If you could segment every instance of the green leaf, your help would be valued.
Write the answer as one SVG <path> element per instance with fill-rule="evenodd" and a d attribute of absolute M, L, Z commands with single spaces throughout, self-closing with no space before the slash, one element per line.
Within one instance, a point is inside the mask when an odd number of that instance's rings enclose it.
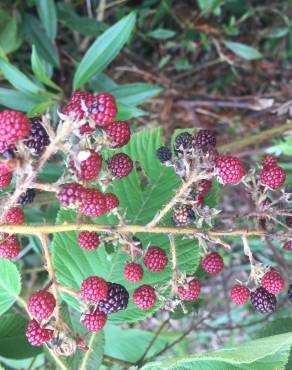
<path fill-rule="evenodd" d="M 143 370 L 160 370 L 162 369 L 173 370 L 187 369 L 210 370 L 274 370 L 277 368 L 283 368 L 288 359 L 290 348 L 292 344 L 292 333 L 273 336 L 262 339 L 247 342 L 235 347 L 228 348 L 216 351 L 203 353 L 193 356 L 169 359 L 162 360 L 154 363 L 150 363 L 141 368 Z"/>
<path fill-rule="evenodd" d="M 23 18 L 23 28 L 27 38 L 31 45 L 35 45 L 39 56 L 54 66 L 59 68 L 59 59 L 58 52 L 55 46 L 48 36 L 46 35 L 45 31 L 40 23 L 37 18 L 29 14 L 24 13 Z"/>
<path fill-rule="evenodd" d="M 228 41 L 224 40 L 224 43 L 227 48 L 233 52 L 237 56 L 246 60 L 252 60 L 259 59 L 263 56 L 262 55 L 258 50 L 250 46 L 237 42 Z"/>
<path fill-rule="evenodd" d="M 135 363 L 143 354 L 148 345 L 151 341 L 155 335 L 155 333 L 148 331 L 131 328 L 129 328 L 126 330 L 116 325 L 107 324 L 104 329 L 105 341 L 105 354 L 114 358 Z M 170 340 L 176 339 L 172 337 L 166 338 L 161 333 L 151 347 L 150 351 L 148 352 L 148 356 L 152 355 L 156 352 L 162 349 Z"/>
<path fill-rule="evenodd" d="M 93 91 L 98 92 L 109 92 L 110 90 L 115 88 L 119 86 L 109 77 L 105 74 L 101 73 L 93 78 L 89 81 L 89 86 Z"/>
<path fill-rule="evenodd" d="M 31 61 L 32 69 L 35 75 L 39 80 L 41 82 L 59 91 L 63 90 L 51 80 L 50 79 L 47 74 L 44 65 L 43 65 L 41 60 L 38 55 L 37 52 L 35 45 L 33 45 L 32 48 Z"/>
<path fill-rule="evenodd" d="M 220 5 L 225 1 L 223 0 L 198 0 L 199 6 L 203 14 L 203 15 L 207 15 L 209 13 L 215 12 Z"/>
<path fill-rule="evenodd" d="M 143 116 L 148 115 L 148 113 L 140 109 L 136 108 L 136 107 L 121 103 L 117 100 L 118 109 L 118 113 L 116 117 L 116 120 L 127 120 L 131 118 Z"/>
<path fill-rule="evenodd" d="M 34 106 L 27 114 L 31 117 L 35 116 L 35 114 L 40 113 L 44 113 L 53 103 L 53 101 L 49 100 L 45 100 Z"/>
<path fill-rule="evenodd" d="M 67 27 L 73 31 L 75 31 L 85 35 L 96 37 L 99 33 L 104 31 L 106 28 L 106 23 L 100 22 L 95 19 L 87 17 L 82 17 L 77 14 L 69 4 L 63 3 L 58 3 L 58 12 L 59 20 Z"/>
<path fill-rule="evenodd" d="M 31 81 L 28 77 L 7 61 L 0 57 L 0 69 L 3 74 L 5 77 L 16 89 L 26 93 L 38 94 L 40 90 L 39 86 L 38 86 Z"/>
<path fill-rule="evenodd" d="M 285 36 L 289 33 L 289 27 L 280 27 L 275 29 L 274 29 L 270 32 L 267 34 L 267 38 L 281 38 Z"/>
<path fill-rule="evenodd" d="M 21 44 L 22 40 L 21 35 L 19 31 L 19 27 L 17 21 L 14 17 L 8 17 L 7 22 L 3 22 L 1 26 L 0 39 L 0 46 L 6 54 L 8 54 L 12 52 L 18 48 Z"/>
<path fill-rule="evenodd" d="M 12 359 L 23 359 L 33 357 L 37 355 L 42 352 L 42 348 L 36 347 L 31 346 L 28 342 L 25 335 L 25 331 L 28 324 L 28 321 L 18 314 L 12 313 L 7 313 L 1 317 L 0 324 L 0 356 Z"/>
<path fill-rule="evenodd" d="M 32 110 L 36 105 L 40 103 L 42 98 L 36 96 L 23 93 L 23 92 L 12 89 L 4 88 L 0 88 L 0 104 L 11 109 L 13 109 L 25 112 Z"/>
<path fill-rule="evenodd" d="M 123 148 L 123 152 L 127 153 L 133 161 L 141 166 L 141 172 L 133 171 L 128 177 L 114 182 L 113 187 L 108 190 L 116 194 L 119 199 L 121 213 L 127 211 L 127 220 L 129 224 L 146 225 L 154 216 L 174 195 L 180 184 L 179 179 L 172 168 L 162 166 L 156 157 L 156 149 L 162 145 L 160 128 L 154 130 L 145 130 L 133 135 L 129 144 Z M 124 279 L 123 270 L 125 262 L 129 259 L 120 246 L 115 247 L 115 253 L 108 255 L 103 246 L 94 251 L 83 251 L 77 243 L 77 233 L 73 232 L 55 234 L 53 242 L 53 262 L 56 272 L 58 283 L 78 290 L 83 279 L 90 275 L 97 275 L 105 278 L 106 280 L 123 284 L 129 291 L 131 297 L 134 289 L 140 284 L 130 283 Z M 199 263 L 199 249 L 197 241 L 176 237 L 177 258 L 179 268 L 188 273 L 194 273 Z M 142 319 L 159 309 L 159 303 L 149 311 L 140 311 L 130 299 L 129 305 L 126 310 L 109 316 L 108 321 L 121 323 L 128 322 L 134 322 Z M 142 233 L 137 235 L 145 248 L 149 243 L 162 247 L 169 254 L 169 242 L 166 235 Z M 170 262 L 163 272 L 153 274 L 146 271 L 143 279 L 143 283 L 152 285 L 165 283 L 170 280 L 172 273 Z M 61 210 L 57 222 L 75 222 L 76 214 L 72 211 Z M 92 218 L 92 222 L 112 224 L 118 223 L 117 217 L 111 215 L 96 218 Z M 64 296 L 69 305 L 79 309 L 78 303 L 68 296 Z M 171 225 L 170 214 L 163 220 L 164 224 Z M 103 156 L 105 159 L 114 153 L 103 152 Z"/>
<path fill-rule="evenodd" d="M 57 31 L 57 17 L 55 4 L 54 0 L 45 0 L 47 1 L 40 0 L 36 0 L 36 4 L 38 12 L 39 17 L 48 37 L 50 38 L 50 40 L 54 41 Z"/>
<path fill-rule="evenodd" d="M 134 12 L 132 12 L 107 30 L 100 36 L 96 40 L 86 53 L 76 70 L 73 83 L 74 89 L 81 87 L 83 85 L 95 75 L 103 71 L 106 66 L 115 58 L 124 45 L 128 40 L 134 28 L 136 17 Z"/>
<path fill-rule="evenodd" d="M 291 332 L 292 334 L 292 318 L 282 318 L 274 320 L 264 325 L 261 329 L 257 334 L 257 338 L 261 338 L 284 333 Z"/>
<path fill-rule="evenodd" d="M 0 279 L 0 315 L 7 311 L 14 303 L 17 299 L 20 293 L 21 287 L 21 280 L 20 275 L 15 265 L 11 261 L 3 259 L 0 259 L 0 272 L 1 270 Z"/>
<path fill-rule="evenodd" d="M 158 87 L 151 84 L 143 83 L 133 83 L 131 84 L 127 84 L 119 86 L 112 88 L 107 91 L 108 92 L 115 96 L 118 102 L 126 104 L 135 106 L 143 103 L 147 100 L 160 93 L 161 89 Z"/>
<path fill-rule="evenodd" d="M 148 33 L 147 35 L 153 38 L 158 39 L 164 40 L 175 36 L 176 32 L 172 30 L 160 28 L 158 29 L 157 29 Z"/>

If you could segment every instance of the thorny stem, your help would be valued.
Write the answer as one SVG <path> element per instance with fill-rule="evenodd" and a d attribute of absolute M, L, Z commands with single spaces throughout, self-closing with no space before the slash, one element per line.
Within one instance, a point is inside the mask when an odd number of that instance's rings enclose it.
<path fill-rule="evenodd" d="M 152 227 L 158 224 L 163 217 L 178 203 L 185 194 L 189 188 L 193 183 L 203 179 L 207 178 L 206 175 L 200 175 L 195 171 L 193 172 L 192 172 L 188 180 L 182 184 L 182 185 L 178 190 L 176 194 L 165 207 L 156 214 L 152 220 L 146 226 L 148 230 Z"/>
<path fill-rule="evenodd" d="M 292 130 L 292 123 L 291 121 L 286 124 L 280 125 L 270 129 L 265 130 L 257 134 L 248 136 L 242 139 L 238 140 L 231 141 L 227 144 L 222 145 L 218 147 L 219 150 L 229 152 L 236 151 L 240 148 L 246 147 L 250 145 L 257 144 L 258 144 L 288 130 Z"/>
<path fill-rule="evenodd" d="M 174 238 L 172 234 L 169 234 L 168 236 L 170 244 L 170 248 L 172 260 L 172 277 L 171 288 L 170 297 L 171 299 L 175 296 L 177 289 L 178 272 L 177 268 L 177 264 L 176 249 L 175 242 Z"/>
<path fill-rule="evenodd" d="M 209 230 L 186 227 L 182 228 L 178 227 L 157 226 L 153 227 L 146 227 L 142 225 L 124 225 L 126 226 L 103 224 L 68 224 L 47 225 L 8 225 L 6 224 L 0 225 L 0 232 L 4 232 L 14 234 L 21 234 L 32 235 L 57 233 L 75 231 L 92 231 L 108 233 L 116 233 L 125 234 L 132 233 L 132 234 L 143 233 L 183 235 L 188 235 L 196 237 L 204 235 L 209 237 L 216 236 L 239 236 L 237 237 L 246 236 L 246 237 L 253 236 L 268 236 L 270 233 L 264 230 L 255 229 L 221 230 L 223 229 L 213 230 Z M 285 234 L 281 234 L 281 237 L 286 238 L 291 237 L 291 232 Z"/>
<path fill-rule="evenodd" d="M 56 327 L 58 327 L 60 320 L 60 312 L 58 302 L 58 292 L 57 283 L 54 271 L 48 246 L 48 239 L 46 234 L 40 233 L 38 235 L 42 245 L 43 251 L 43 255 L 45 262 L 47 271 L 50 279 L 52 283 L 51 287 L 52 291 L 57 303 L 56 304 L 55 312 L 56 322 Z"/>

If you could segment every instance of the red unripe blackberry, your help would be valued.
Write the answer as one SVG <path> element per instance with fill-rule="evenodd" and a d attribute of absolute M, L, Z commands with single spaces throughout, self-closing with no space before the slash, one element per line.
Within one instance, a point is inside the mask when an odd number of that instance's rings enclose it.
<path fill-rule="evenodd" d="M 79 166 L 77 166 L 76 162 L 73 161 L 73 168 L 76 169 L 77 173 L 77 177 L 81 180 L 86 181 L 94 180 L 100 171 L 102 166 L 102 156 L 90 149 L 86 149 L 80 153 L 79 154 L 79 155 L 84 154 L 86 158 L 86 159 L 80 161 Z"/>
<path fill-rule="evenodd" d="M 100 94 L 93 96 L 91 100 L 86 102 L 90 118 L 94 121 L 97 126 L 105 126 L 112 122 L 115 118 L 117 113 L 117 107 L 114 96 L 107 93 L 100 93 Z"/>
<path fill-rule="evenodd" d="M 52 314 L 56 306 L 56 301 L 54 296 L 49 292 L 45 290 L 41 290 L 32 294 L 29 299 L 28 304 L 28 309 L 30 313 L 31 313 L 33 317 L 39 320 L 48 319 Z"/>
<path fill-rule="evenodd" d="M 97 310 L 90 310 L 90 311 L 82 315 L 80 320 L 83 325 L 91 332 L 97 332 L 101 330 L 104 326 L 107 320 L 107 315 Z"/>
<path fill-rule="evenodd" d="M 245 174 L 245 170 L 243 165 L 241 161 L 237 158 L 232 156 L 221 155 L 217 158 L 216 163 L 216 165 L 219 179 L 225 184 L 234 184 L 238 183 L 242 179 Z"/>
<path fill-rule="evenodd" d="M 95 276 L 90 276 L 82 282 L 81 287 L 81 293 L 84 299 L 89 302 L 97 302 L 106 298 L 107 297 L 108 289 L 108 283 L 103 279 L 99 277 Z"/>
<path fill-rule="evenodd" d="M 143 285 L 137 288 L 136 288 L 133 294 L 133 300 L 136 305 L 142 310 L 146 310 L 149 309 L 154 306 L 154 305 L 156 301 L 156 295 L 155 290 L 152 286 L 148 285 Z"/>
<path fill-rule="evenodd" d="M 85 215 L 95 217 L 99 216 L 103 214 L 107 211 L 106 204 L 105 196 L 99 190 L 93 189 L 84 189 L 81 194 L 81 202 L 79 205 L 78 210 Z"/>
<path fill-rule="evenodd" d="M 231 294 L 231 299 L 235 304 L 240 305 L 245 304 L 248 300 L 250 296 L 250 292 L 248 288 L 240 284 L 236 284 L 232 287 Z"/>
<path fill-rule="evenodd" d="M 50 329 L 46 329 L 42 327 L 41 326 L 36 320 L 31 320 L 28 325 L 28 326 L 26 330 L 26 336 L 29 343 L 34 346 L 40 346 L 47 342 L 53 337 L 54 331 Z"/>
<path fill-rule="evenodd" d="M 8 187 L 12 179 L 13 175 L 11 171 L 10 172 L 7 166 L 2 164 L 1 166 L 0 164 L 0 190 L 5 188 Z"/>
<path fill-rule="evenodd" d="M 119 204 L 119 200 L 115 194 L 111 193 L 105 193 L 104 196 L 105 196 L 106 206 L 107 212 L 109 212 L 116 208 L 118 208 Z"/>
<path fill-rule="evenodd" d="M 210 274 L 212 274 L 212 275 L 220 273 L 221 271 L 224 267 L 224 262 L 221 256 L 216 252 L 211 252 L 211 253 L 202 258 L 201 263 L 203 269 Z"/>
<path fill-rule="evenodd" d="M 83 186 L 77 183 L 71 183 L 64 185 L 60 191 L 58 193 L 57 197 L 63 207 L 77 208 L 81 201 L 81 195 L 85 189 Z"/>
<path fill-rule="evenodd" d="M 98 234 L 95 232 L 85 231 L 83 231 L 79 233 L 78 240 L 80 247 L 86 250 L 95 250 L 99 247 L 100 243 L 100 239 Z"/>
<path fill-rule="evenodd" d="M 275 295 L 271 293 L 268 292 L 265 288 L 261 287 L 259 287 L 254 291 L 250 293 L 251 302 L 255 310 L 261 313 L 267 313 L 274 312 L 276 308 L 277 301 Z"/>
<path fill-rule="evenodd" d="M 84 135 L 84 134 L 88 135 L 92 135 L 94 133 L 95 129 L 93 128 L 88 124 L 86 124 L 82 125 L 79 129 L 79 131 L 80 135 Z"/>
<path fill-rule="evenodd" d="M 30 120 L 31 126 L 31 134 L 29 139 L 25 141 L 25 145 L 30 149 L 33 154 L 38 155 L 42 154 L 46 148 L 50 143 L 50 139 L 48 134 L 44 127 L 43 128 L 42 119 L 39 117 L 35 117 Z"/>
<path fill-rule="evenodd" d="M 6 214 L 5 217 L 5 222 L 8 224 L 16 225 L 20 225 L 24 223 L 24 213 L 22 209 L 17 207 L 12 207 L 14 208 L 9 209 Z"/>
<path fill-rule="evenodd" d="M 179 226 L 186 226 L 191 224 L 194 223 L 195 219 L 195 214 L 191 206 L 182 204 L 174 208 L 173 215 L 173 221 L 174 225 Z"/>
<path fill-rule="evenodd" d="M 265 185 L 274 190 L 279 189 L 285 182 L 286 178 L 286 174 L 285 170 L 280 167 L 276 166 L 272 167 L 270 167 L 266 169 L 263 169 L 260 174 L 260 180 L 262 185 Z"/>
<path fill-rule="evenodd" d="M 208 130 L 200 130 L 195 134 L 194 145 L 198 148 L 202 148 L 210 146 L 216 147 L 216 135 L 214 131 Z"/>
<path fill-rule="evenodd" d="M 287 226 L 292 228 L 292 216 L 287 216 L 285 220 L 286 222 L 286 224 Z"/>
<path fill-rule="evenodd" d="M 130 262 L 126 264 L 124 268 L 124 275 L 125 279 L 131 282 L 137 282 L 141 280 L 142 280 L 144 272 L 142 267 L 141 265 L 134 262 Z"/>
<path fill-rule="evenodd" d="M 147 250 L 145 255 L 144 258 L 144 264 L 149 271 L 154 272 L 159 272 L 163 271 L 166 266 L 168 262 L 168 257 L 167 257 L 165 252 L 162 248 L 154 246 L 150 246 Z"/>
<path fill-rule="evenodd" d="M 269 293 L 278 294 L 284 287 L 284 280 L 280 273 L 273 269 L 270 269 L 269 271 L 265 273 L 262 279 L 261 283 L 263 288 L 265 288 Z"/>
<path fill-rule="evenodd" d="M 63 109 L 63 114 L 68 115 L 72 114 L 77 119 L 82 119 L 85 117 L 86 113 L 82 105 L 82 100 L 86 108 L 88 104 L 93 98 L 93 94 L 90 93 L 85 91 L 77 90 L 72 93 L 72 94 L 71 98 L 69 102 Z"/>
<path fill-rule="evenodd" d="M 262 163 L 263 163 L 264 170 L 265 169 L 271 168 L 277 166 L 277 161 L 276 157 L 272 156 L 273 155 L 269 155 L 264 158 Z"/>
<path fill-rule="evenodd" d="M 31 127 L 30 123 L 29 118 L 25 116 L 22 112 L 18 112 L 13 110 L 3 110 L 0 114 L 0 137 L 2 141 L 9 143 L 17 142 L 26 138 L 30 135 L 31 131 Z"/>
<path fill-rule="evenodd" d="M 110 314 L 126 309 L 128 305 L 129 295 L 128 291 L 126 289 L 123 285 L 114 283 L 108 282 L 108 288 L 107 297 L 104 299 L 98 302 L 97 309 L 102 312 L 106 314 Z"/>
<path fill-rule="evenodd" d="M 19 205 L 24 205 L 28 204 L 33 203 L 34 199 L 36 194 L 34 189 L 27 189 L 27 191 L 21 194 L 17 201 Z"/>
<path fill-rule="evenodd" d="M 122 178 L 128 176 L 131 171 L 132 171 L 133 167 L 133 163 L 131 159 L 127 154 L 123 153 L 118 153 L 109 159 L 107 163 L 108 164 L 108 168 L 112 175 L 118 178 Z"/>
<path fill-rule="evenodd" d="M 178 296 L 183 300 L 189 301 L 193 301 L 197 299 L 200 293 L 201 287 L 199 280 L 196 278 L 194 278 L 187 283 L 187 287 L 185 287 L 182 285 L 178 286 Z"/>
<path fill-rule="evenodd" d="M 118 122 L 113 122 L 108 125 L 105 127 L 105 131 L 110 140 L 110 147 L 113 148 L 117 148 L 122 147 L 128 143 L 130 139 L 131 133 L 130 127 L 129 126 L 126 122 L 122 121 L 116 121 Z"/>
<path fill-rule="evenodd" d="M 292 253 L 292 239 L 290 240 L 288 240 L 288 241 L 284 243 L 283 248 L 288 251 L 291 251 Z"/>
<path fill-rule="evenodd" d="M 20 252 L 20 244 L 18 240 L 17 239 L 16 235 L 11 235 L 5 234 L 4 237 L 3 241 L 0 242 L 0 256 L 1 258 L 10 259 L 17 257 Z"/>
<path fill-rule="evenodd" d="M 199 208 L 203 208 L 205 206 L 205 202 L 204 197 L 200 196 L 196 199 L 196 207 Z"/>
<path fill-rule="evenodd" d="M 204 179 L 202 180 L 200 180 L 197 184 L 197 189 L 198 195 L 199 197 L 203 197 L 209 193 L 211 191 L 212 183 L 210 180 Z"/>
<path fill-rule="evenodd" d="M 93 95 L 89 92 L 82 90 L 74 90 L 72 93 L 70 100 L 70 102 L 80 102 L 82 100 L 86 101 L 87 98 Z"/>

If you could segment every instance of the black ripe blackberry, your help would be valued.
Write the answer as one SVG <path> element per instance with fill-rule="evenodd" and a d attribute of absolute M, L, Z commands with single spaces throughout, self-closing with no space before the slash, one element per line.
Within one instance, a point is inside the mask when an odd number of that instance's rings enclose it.
<path fill-rule="evenodd" d="M 119 284 L 109 282 L 108 285 L 108 293 L 107 298 L 108 299 L 99 301 L 97 308 L 100 311 L 106 314 L 109 314 L 114 313 L 127 308 L 129 298 L 129 294 L 125 287 Z"/>
<path fill-rule="evenodd" d="M 19 198 L 18 199 L 18 204 L 23 205 L 29 204 L 32 203 L 34 199 L 36 194 L 34 189 L 27 189 L 27 191 L 21 194 Z"/>
<path fill-rule="evenodd" d="M 287 216 L 286 218 L 286 222 L 287 226 L 292 228 L 292 214 L 291 216 Z"/>
<path fill-rule="evenodd" d="M 25 141 L 25 145 L 30 149 L 31 149 L 32 153 L 36 155 L 42 154 L 46 147 L 50 144 L 50 140 L 48 135 L 42 124 L 42 121 L 40 117 L 35 117 L 31 119 L 30 119 L 32 131 L 31 136 L 29 140 Z"/>
<path fill-rule="evenodd" d="M 292 301 L 292 284 L 290 284 L 288 290 L 288 298 L 291 303 Z"/>
<path fill-rule="evenodd" d="M 202 148 L 210 146 L 216 147 L 216 135 L 214 131 L 208 130 L 200 130 L 195 136 L 194 145 L 198 148 Z"/>
<path fill-rule="evenodd" d="M 181 152 L 184 150 L 190 149 L 192 146 L 192 141 L 193 139 L 191 134 L 187 132 L 182 132 L 184 133 L 179 134 L 175 139 L 174 147 L 177 152 Z"/>
<path fill-rule="evenodd" d="M 174 209 L 173 221 L 174 225 L 179 226 L 186 226 L 194 222 L 195 220 L 195 214 L 191 206 L 187 205 L 180 205 Z"/>
<path fill-rule="evenodd" d="M 259 287 L 253 292 L 251 292 L 251 302 L 255 310 L 261 313 L 270 313 L 274 311 L 275 311 L 277 302 L 276 298 L 274 294 L 268 292 L 265 288 L 261 287 Z"/>
<path fill-rule="evenodd" d="M 171 150 L 167 147 L 165 146 L 161 146 L 163 147 L 158 148 L 156 152 L 156 155 L 160 162 L 165 162 L 171 160 L 172 156 Z"/>

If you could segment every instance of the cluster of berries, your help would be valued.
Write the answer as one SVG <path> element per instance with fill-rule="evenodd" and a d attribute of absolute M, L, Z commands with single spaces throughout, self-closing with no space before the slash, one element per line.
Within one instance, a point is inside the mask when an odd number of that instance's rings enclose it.
<path fill-rule="evenodd" d="M 4 110 L 0 112 L 0 155 L 1 159 L 0 166 L 0 189 L 3 189 L 9 186 L 13 177 L 13 170 L 9 164 L 9 159 L 12 159 L 18 156 L 19 152 L 19 148 L 22 143 L 27 147 L 33 156 L 42 154 L 46 147 L 49 145 L 50 141 L 48 134 L 43 126 L 41 118 L 38 116 L 30 119 L 21 112 L 19 112 L 12 110 Z"/>
<path fill-rule="evenodd" d="M 164 164 L 170 166 L 174 166 L 177 174 L 181 177 L 183 181 L 186 181 L 189 174 L 196 170 L 197 174 L 204 172 L 206 178 L 193 183 L 188 190 L 188 193 L 184 195 L 183 202 L 174 208 L 173 221 L 176 226 L 186 226 L 195 223 L 197 210 L 205 206 L 204 198 L 211 191 L 212 185 L 211 179 L 214 177 L 223 184 L 236 184 L 240 182 L 245 174 L 244 166 L 238 158 L 232 156 L 220 155 L 216 149 L 216 136 L 214 132 L 210 130 L 201 130 L 192 134 L 188 132 L 183 132 L 176 136 L 174 144 L 174 157 L 171 149 L 165 146 L 158 148 L 156 153 L 159 160 Z"/>
<path fill-rule="evenodd" d="M 101 278 L 96 276 L 90 276 L 81 283 L 81 296 L 89 305 L 87 310 L 82 314 L 81 319 L 82 324 L 91 332 L 96 332 L 102 329 L 107 320 L 107 315 L 126 309 L 128 305 L 129 294 L 125 287 L 119 284 L 108 282 Z"/>
<path fill-rule="evenodd" d="M 69 171 L 73 171 L 72 176 L 82 183 L 74 182 L 64 185 L 58 194 L 58 198 L 62 206 L 66 208 L 72 208 L 87 216 L 96 217 L 112 211 L 119 206 L 119 199 L 112 193 L 104 193 L 98 189 L 90 188 L 84 185 L 90 182 L 98 182 L 98 175 L 101 186 L 107 186 L 110 184 L 105 181 L 106 175 L 102 173 L 103 159 L 100 152 L 104 145 L 108 146 L 111 149 L 120 148 L 127 144 L 130 140 L 131 132 L 127 123 L 122 121 L 114 121 L 117 113 L 117 108 L 115 99 L 112 95 L 104 93 L 96 95 L 83 91 L 74 91 L 69 102 L 63 110 L 63 114 L 70 116 L 79 122 L 79 134 L 86 137 L 85 141 L 81 139 L 79 143 L 78 151 L 72 152 L 69 162 Z M 124 153 L 119 153 L 114 155 L 106 161 L 108 173 L 107 180 L 121 179 L 129 175 L 133 168 L 133 163 L 130 157 Z M 81 240 L 89 239 L 94 234 L 82 234 Z M 88 244 L 84 240 L 83 245 Z"/>
<path fill-rule="evenodd" d="M 269 313 L 275 311 L 277 302 L 276 295 L 280 293 L 284 287 L 284 280 L 280 273 L 271 267 L 262 277 L 260 286 L 255 289 L 256 290 L 251 291 L 245 286 L 241 284 L 235 284 L 232 289 L 231 294 L 231 298 L 234 303 L 238 305 L 244 304 L 250 299 L 253 307 L 257 311 L 261 313 Z"/>
<path fill-rule="evenodd" d="M 13 172 L 16 167 L 17 160 L 22 160 L 24 155 L 23 146 L 28 148 L 28 154 L 34 156 L 41 155 L 50 142 L 49 136 L 43 126 L 40 116 L 30 119 L 22 113 L 12 110 L 5 110 L 0 112 L 0 189 L 4 189 L 8 187 L 12 181 L 13 177 Z M 10 259 L 16 258 L 20 251 L 20 243 L 15 235 L 10 235 L 6 234 L 1 234 L 0 241 L 0 257 Z M 23 210 L 19 207 L 13 207 L 5 214 L 4 223 L 15 225 L 20 225 L 24 223 L 24 215 Z M 18 203 L 19 206 L 28 204 L 33 202 L 35 195 L 35 189 L 29 189 L 19 196 Z"/>
<path fill-rule="evenodd" d="M 20 208 L 21 205 L 25 205 L 33 202 L 35 195 L 34 189 L 29 189 L 19 197 L 18 202 L 19 206 L 10 208 L 6 213 L 4 219 L 4 223 L 12 225 L 21 225 L 25 223 L 25 216 L 22 208 Z M 0 233 L 0 257 L 7 259 L 12 259 L 16 258 L 19 254 L 21 248 L 20 243 L 16 235 L 14 234 Z"/>

